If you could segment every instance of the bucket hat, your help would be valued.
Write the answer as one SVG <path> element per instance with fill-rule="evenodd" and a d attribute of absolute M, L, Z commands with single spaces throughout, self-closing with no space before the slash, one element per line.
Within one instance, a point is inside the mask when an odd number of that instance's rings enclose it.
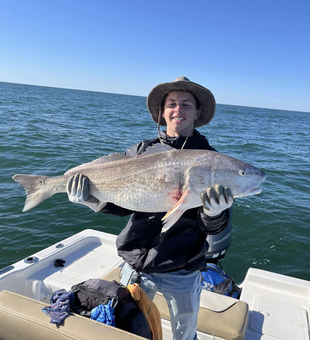
<path fill-rule="evenodd" d="M 152 89 L 147 98 L 147 106 L 152 118 L 157 125 L 158 121 L 158 117 L 161 110 L 162 101 L 164 96 L 172 91 L 182 89 L 186 91 L 190 92 L 196 96 L 201 105 L 201 111 L 197 122 L 195 127 L 200 127 L 209 123 L 212 119 L 214 115 L 215 111 L 215 99 L 213 95 L 209 90 L 202 86 L 189 80 L 189 79 L 181 75 L 172 82 L 163 83 L 156 86 Z M 166 121 L 162 116 L 160 119 L 159 125 L 166 126 Z"/>

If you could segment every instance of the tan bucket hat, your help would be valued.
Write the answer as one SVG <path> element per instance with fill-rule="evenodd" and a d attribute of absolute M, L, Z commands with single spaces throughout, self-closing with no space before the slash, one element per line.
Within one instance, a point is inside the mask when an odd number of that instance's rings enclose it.
<path fill-rule="evenodd" d="M 207 124 L 211 121 L 214 116 L 215 110 L 215 99 L 213 95 L 209 90 L 202 86 L 196 83 L 190 81 L 188 78 L 182 76 L 177 78 L 173 82 L 163 83 L 158 85 L 152 89 L 147 98 L 147 106 L 150 113 L 152 117 L 156 124 L 158 123 L 158 117 L 161 110 L 162 101 L 164 96 L 174 90 L 178 90 L 183 89 L 195 95 L 199 101 L 201 105 L 201 110 L 199 118 L 196 124 L 196 127 L 200 127 Z M 162 116 L 159 124 L 162 126 L 166 126 L 166 122 Z"/>

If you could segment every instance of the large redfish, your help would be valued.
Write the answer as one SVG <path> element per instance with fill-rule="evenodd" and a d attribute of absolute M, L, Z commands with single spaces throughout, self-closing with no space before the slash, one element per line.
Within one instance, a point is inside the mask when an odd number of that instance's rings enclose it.
<path fill-rule="evenodd" d="M 111 154 L 71 169 L 62 176 L 54 177 L 18 174 L 13 176 L 14 180 L 22 185 L 25 189 L 27 197 L 23 211 L 31 209 L 56 193 L 66 192 L 66 185 L 71 176 L 81 172 L 90 179 L 90 194 L 99 200 L 98 210 L 106 202 L 110 202 L 133 211 L 144 212 L 169 212 L 164 216 L 165 230 L 172 226 L 186 210 L 203 205 L 200 194 L 210 187 L 220 185 L 230 188 L 234 198 L 256 194 L 262 192 L 258 185 L 265 180 L 265 173 L 257 168 L 251 165 L 231 157 L 214 151 L 198 150 L 177 150 L 165 145 L 158 144 L 150 148 L 142 155 L 134 158 L 121 154 Z"/>

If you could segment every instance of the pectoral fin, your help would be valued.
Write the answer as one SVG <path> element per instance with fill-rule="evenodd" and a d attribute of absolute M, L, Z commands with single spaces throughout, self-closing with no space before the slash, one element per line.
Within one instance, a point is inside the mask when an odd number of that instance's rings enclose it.
<path fill-rule="evenodd" d="M 184 201 L 188 194 L 189 194 L 189 190 L 185 190 L 182 194 L 182 195 L 178 201 L 174 206 L 172 209 L 170 209 L 162 219 L 163 222 L 164 220 L 164 225 L 162 229 L 162 232 L 167 231 L 171 226 L 177 222 L 177 221 L 181 216 L 187 209 L 182 209 L 182 204 L 184 204 Z"/>

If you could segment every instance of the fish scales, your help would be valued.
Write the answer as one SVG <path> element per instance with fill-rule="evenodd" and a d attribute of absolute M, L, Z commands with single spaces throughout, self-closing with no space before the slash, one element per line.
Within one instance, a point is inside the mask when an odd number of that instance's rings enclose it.
<path fill-rule="evenodd" d="M 159 211 L 163 212 L 169 210 L 175 203 L 172 197 L 175 192 L 178 197 L 182 185 L 184 165 L 181 164 L 173 159 L 169 160 L 168 156 L 159 154 L 151 157 L 147 156 L 123 161 L 116 167 L 108 163 L 103 165 L 101 169 L 100 177 L 98 177 L 98 171 L 83 171 L 84 175 L 88 176 L 91 182 L 90 190 L 92 195 L 98 199 L 104 201 L 113 202 L 129 209 L 137 209 L 148 212 Z"/>
<path fill-rule="evenodd" d="M 226 155 L 212 151 L 200 150 L 177 150 L 165 145 L 165 151 L 160 145 L 149 148 L 145 154 L 134 158 L 119 154 L 109 155 L 67 171 L 63 176 L 51 177 L 32 175 L 16 175 L 12 178 L 25 188 L 27 196 L 23 212 L 31 209 L 55 193 L 66 192 L 66 186 L 70 177 L 78 173 L 82 173 L 90 179 L 90 194 L 97 198 L 101 207 L 106 202 L 111 202 L 115 204 L 134 211 L 149 212 L 168 212 L 165 217 L 167 227 L 171 227 L 186 210 L 203 205 L 199 195 L 209 187 L 220 185 L 230 188 L 234 198 L 256 194 L 262 190 L 257 187 L 265 178 L 265 173 L 252 165 Z"/>

